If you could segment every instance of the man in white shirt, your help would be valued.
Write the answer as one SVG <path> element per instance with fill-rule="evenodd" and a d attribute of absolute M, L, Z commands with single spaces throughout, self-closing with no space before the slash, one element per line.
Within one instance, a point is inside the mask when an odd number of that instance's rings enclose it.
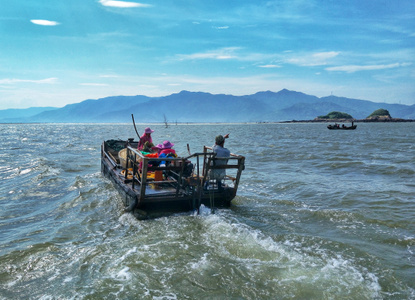
<path fill-rule="evenodd" d="M 224 136 L 220 135 L 216 136 L 215 140 L 215 144 L 213 147 L 213 152 L 216 153 L 216 158 L 226 158 L 230 157 L 230 151 L 226 148 L 224 148 L 224 145 L 225 139 L 229 137 L 229 133 Z M 226 174 L 226 170 L 224 169 L 213 169 L 215 170 L 210 170 L 210 171 L 209 175 L 210 179 L 216 179 L 218 185 L 218 189 L 221 190 L 222 186 L 221 182 L 224 178 Z M 215 160 L 214 165 L 217 166 L 226 165 L 228 160 L 222 159 L 218 159 L 220 160 Z"/>

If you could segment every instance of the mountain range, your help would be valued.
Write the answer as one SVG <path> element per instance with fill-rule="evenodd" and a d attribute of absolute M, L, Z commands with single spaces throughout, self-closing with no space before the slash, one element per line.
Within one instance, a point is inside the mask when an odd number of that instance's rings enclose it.
<path fill-rule="evenodd" d="M 0 123 L 30 123 L 34 122 L 55 123 L 127 123 L 131 121 L 131 114 L 134 114 L 137 123 L 163 123 L 166 119 L 169 123 L 178 122 L 272 122 L 298 120 L 310 120 L 333 111 L 345 112 L 357 119 L 364 119 L 374 111 L 380 108 L 388 110 L 393 118 L 415 119 L 415 105 L 389 104 L 335 96 L 319 97 L 285 89 L 278 92 L 264 91 L 249 95 L 240 96 L 183 91 L 163 97 L 131 96 L 114 96 L 94 100 L 90 99 L 74 104 L 67 105 L 61 108 L 47 107 L 40 107 L 24 109 L 14 109 L 0 110 Z"/>

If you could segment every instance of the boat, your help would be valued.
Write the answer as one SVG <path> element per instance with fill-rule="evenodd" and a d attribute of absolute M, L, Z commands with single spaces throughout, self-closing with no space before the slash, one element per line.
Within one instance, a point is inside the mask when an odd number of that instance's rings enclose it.
<path fill-rule="evenodd" d="M 231 153 L 225 165 L 216 162 L 225 158 L 217 158 L 211 147 L 204 146 L 203 151 L 191 154 L 188 145 L 188 155 L 184 157 L 157 158 L 145 156 L 141 151 L 137 150 L 138 142 L 131 138 L 127 140 L 104 140 L 101 147 L 101 171 L 104 176 L 111 180 L 122 196 L 125 211 L 133 213 L 137 219 L 146 219 L 169 215 L 173 213 L 191 211 L 198 212 L 201 206 L 209 207 L 213 211 L 218 208 L 229 208 L 236 195 L 241 175 L 244 169 L 245 157 Z M 225 169 L 226 175 L 222 182 L 218 182 L 210 177 L 211 171 L 217 169 Z"/>
<path fill-rule="evenodd" d="M 357 125 L 354 125 L 352 121 L 352 125 L 350 126 L 345 126 L 344 124 L 341 126 L 338 124 L 337 123 L 333 125 L 329 125 L 326 127 L 330 130 L 352 130 L 356 129 Z"/>

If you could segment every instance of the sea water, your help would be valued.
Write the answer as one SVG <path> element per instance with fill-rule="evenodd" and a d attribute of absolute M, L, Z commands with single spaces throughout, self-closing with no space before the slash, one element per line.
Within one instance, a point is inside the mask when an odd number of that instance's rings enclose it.
<path fill-rule="evenodd" d="M 140 221 L 124 211 L 120 195 L 112 183 L 100 174 L 100 145 L 104 139 L 125 139 L 136 136 L 132 124 L 0 124 L 0 299 L 415 299 L 415 123 L 389 123 L 367 124 L 358 123 L 355 131 L 329 131 L 324 124 L 204 124 L 152 125 L 154 142 L 172 141 L 178 154 L 187 155 L 187 142 L 192 152 L 200 152 L 204 145 L 212 145 L 216 135 L 231 133 L 225 145 L 231 152 L 246 156 L 246 167 L 242 175 L 238 193 L 231 208 L 213 211 L 202 206 L 199 215 L 189 212 L 151 220 Z M 140 133 L 149 124 L 136 124 Z"/>

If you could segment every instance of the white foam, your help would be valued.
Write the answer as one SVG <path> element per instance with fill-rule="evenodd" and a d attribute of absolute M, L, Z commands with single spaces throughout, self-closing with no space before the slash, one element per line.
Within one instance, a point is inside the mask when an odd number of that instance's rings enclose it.
<path fill-rule="evenodd" d="M 199 209 L 199 215 L 202 216 L 206 216 L 211 215 L 211 209 L 202 204 Z"/>
<path fill-rule="evenodd" d="M 30 173 L 32 170 L 33 169 L 25 169 L 20 171 L 20 175 L 22 175 Z"/>
<path fill-rule="evenodd" d="M 209 263 L 208 258 L 207 260 L 208 253 L 204 253 L 204 254 L 200 260 L 196 262 L 190 264 L 190 267 L 193 269 L 199 269 L 203 268 L 203 267 L 208 265 Z"/>
<path fill-rule="evenodd" d="M 132 226 L 137 228 L 141 228 L 141 226 L 140 221 L 135 218 L 133 214 L 129 213 L 124 213 L 119 217 L 119 221 L 121 225 L 126 226 Z"/>
<path fill-rule="evenodd" d="M 361 267 L 355 261 L 340 254 L 335 256 L 327 250 L 312 242 L 308 247 L 309 241 L 293 240 L 277 241 L 258 230 L 237 221 L 233 223 L 229 217 L 219 214 L 209 214 L 201 220 L 205 227 L 204 238 L 209 247 L 215 248 L 219 255 L 234 261 L 237 265 L 241 264 L 246 271 L 252 272 L 251 276 L 256 276 L 258 271 L 279 269 L 279 276 L 270 280 L 276 283 L 284 281 L 287 285 L 291 282 L 301 282 L 306 286 L 314 286 L 318 289 L 324 290 L 325 286 L 329 285 L 333 287 L 331 292 L 335 294 L 340 290 L 346 293 L 357 291 L 363 295 L 380 296 L 381 288 L 376 275 Z M 188 266 L 193 269 L 202 270 L 209 267 L 209 252 L 197 261 Z"/>
<path fill-rule="evenodd" d="M 160 300 L 175 300 L 177 299 L 177 295 L 170 293 L 170 294 L 157 297 L 153 297 L 153 299 Z"/>
<path fill-rule="evenodd" d="M 115 277 L 118 279 L 123 280 L 130 280 L 132 277 L 131 273 L 129 272 L 130 268 L 128 267 L 126 267 L 124 268 L 117 273 Z"/>
<path fill-rule="evenodd" d="M 133 247 L 132 249 L 128 250 L 126 254 L 125 254 L 119 258 L 119 261 L 124 261 L 130 254 L 138 252 L 137 251 L 137 247 Z"/>

